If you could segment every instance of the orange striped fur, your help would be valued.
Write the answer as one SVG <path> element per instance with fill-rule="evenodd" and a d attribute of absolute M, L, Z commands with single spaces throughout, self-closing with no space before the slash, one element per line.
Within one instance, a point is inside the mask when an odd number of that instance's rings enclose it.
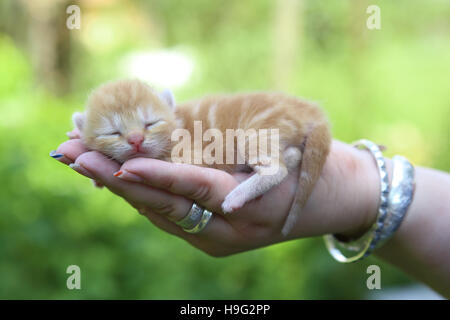
<path fill-rule="evenodd" d="M 305 204 L 319 176 L 329 151 L 331 136 L 327 120 L 320 108 L 315 104 L 295 97 L 275 92 L 271 93 L 261 92 L 226 95 L 212 95 L 180 104 L 175 107 L 173 97 L 167 92 L 161 94 L 146 84 L 138 80 L 123 80 L 105 84 L 93 92 L 89 98 L 86 112 L 74 114 L 73 119 L 82 134 L 83 141 L 88 148 L 99 151 L 120 162 L 136 156 L 143 156 L 171 161 L 171 150 L 177 142 L 171 140 L 171 133 L 178 128 L 185 128 L 194 138 L 194 121 L 200 121 L 203 133 L 210 128 L 220 129 L 224 137 L 226 129 L 279 129 L 279 151 L 269 156 L 277 158 L 279 168 L 276 174 L 269 176 L 260 175 L 260 169 L 271 164 L 263 159 L 257 159 L 251 164 L 249 153 L 245 154 L 245 165 L 231 164 L 197 164 L 231 172 L 239 171 L 245 169 L 252 170 L 256 173 L 240 184 L 225 198 L 222 208 L 224 212 L 232 212 L 281 182 L 296 166 L 301 165 L 297 196 L 293 208 L 287 218 L 282 233 L 287 234 L 295 222 L 301 209 Z M 137 155 L 127 141 L 129 135 L 138 133 L 144 136 L 141 152 Z M 203 141 L 202 148 L 206 148 L 208 143 Z M 192 157 L 194 152 L 192 143 Z"/>

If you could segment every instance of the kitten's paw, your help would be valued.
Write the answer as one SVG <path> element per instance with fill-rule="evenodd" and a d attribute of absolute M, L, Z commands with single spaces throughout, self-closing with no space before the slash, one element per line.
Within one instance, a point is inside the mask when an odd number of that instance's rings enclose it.
<path fill-rule="evenodd" d="M 236 205 L 229 202 L 231 201 L 224 201 L 222 204 L 222 211 L 226 214 L 231 213 L 241 208 L 243 206 L 241 205 Z"/>
<path fill-rule="evenodd" d="M 246 202 L 246 201 L 245 197 L 240 193 L 236 192 L 232 192 L 226 196 L 224 201 L 222 204 L 222 209 L 224 213 L 231 213 L 243 207 Z"/>

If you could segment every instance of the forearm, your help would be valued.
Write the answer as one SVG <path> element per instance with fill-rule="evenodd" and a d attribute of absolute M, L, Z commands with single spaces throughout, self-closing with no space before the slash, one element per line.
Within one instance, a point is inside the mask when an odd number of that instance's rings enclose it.
<path fill-rule="evenodd" d="M 376 220 L 380 195 L 380 179 L 373 156 L 367 150 L 359 150 L 347 144 L 334 141 L 322 174 L 295 228 L 297 237 L 303 237 L 326 234 L 337 234 L 345 238 L 357 238 L 366 232 Z M 391 239 L 387 241 L 383 247 L 375 251 L 376 255 L 389 262 L 448 297 L 450 296 L 450 175 L 439 171 L 417 167 L 415 195 L 408 211 L 400 227 Z M 392 166 L 390 158 L 385 160 L 391 181 L 392 173 Z"/>

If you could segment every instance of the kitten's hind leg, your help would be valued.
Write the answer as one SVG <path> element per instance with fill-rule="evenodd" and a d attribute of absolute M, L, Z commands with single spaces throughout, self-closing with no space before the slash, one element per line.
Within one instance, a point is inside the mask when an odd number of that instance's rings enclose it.
<path fill-rule="evenodd" d="M 302 156 L 302 154 L 299 148 L 295 147 L 289 147 L 284 151 L 283 155 L 284 161 L 289 171 L 294 170 L 300 163 Z"/>
<path fill-rule="evenodd" d="M 268 165 L 260 164 L 251 166 L 255 172 L 254 174 L 234 188 L 225 198 L 224 202 L 222 204 L 222 210 L 226 213 L 230 213 L 242 207 L 246 203 L 265 193 L 267 191 L 274 186 L 279 184 L 287 175 L 288 172 L 286 167 L 282 162 L 277 165 L 269 164 Z"/>
<path fill-rule="evenodd" d="M 222 209 L 225 213 L 229 213 L 241 208 L 248 202 L 258 197 L 266 192 L 271 188 L 281 183 L 291 169 L 296 167 L 300 163 L 301 157 L 301 152 L 298 148 L 290 147 L 283 152 L 283 161 L 279 161 L 278 157 L 272 158 L 260 159 L 256 165 L 249 165 L 255 173 L 249 178 L 241 183 L 228 194 L 222 204 Z"/>
<path fill-rule="evenodd" d="M 253 168 L 254 174 L 240 184 L 227 195 L 222 205 L 222 209 L 225 213 L 229 213 L 242 207 L 246 203 L 265 193 L 274 186 L 278 185 L 287 175 L 290 168 L 296 167 L 299 163 L 301 158 L 301 154 L 300 150 L 294 147 L 289 147 L 284 152 L 282 161 L 278 160 L 278 157 L 274 158 L 259 159 L 254 166 L 250 164 L 248 165 Z"/>
<path fill-rule="evenodd" d="M 320 175 L 330 149 L 331 137 L 327 124 L 323 123 L 315 126 L 311 129 L 306 139 L 305 145 L 303 150 L 298 187 L 294 202 L 288 215 L 282 230 L 282 234 L 286 236 L 291 231 L 299 216 L 300 212 L 305 205 Z"/>

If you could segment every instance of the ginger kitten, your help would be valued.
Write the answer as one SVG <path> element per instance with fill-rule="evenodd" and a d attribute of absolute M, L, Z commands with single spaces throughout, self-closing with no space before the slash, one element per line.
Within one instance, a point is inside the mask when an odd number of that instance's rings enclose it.
<path fill-rule="evenodd" d="M 226 137 L 227 130 L 238 129 L 253 133 L 245 136 L 245 149 L 240 149 L 235 141 L 239 138 L 223 139 L 224 148 L 233 148 L 233 161 L 225 161 L 225 154 L 231 150 L 223 150 L 223 161 L 203 161 L 199 163 L 193 157 L 200 150 L 194 150 L 195 140 L 190 145 L 190 163 L 214 168 L 229 172 L 244 171 L 254 171 L 253 175 L 241 183 L 226 196 L 221 209 L 226 213 L 236 210 L 280 183 L 296 166 L 301 165 L 298 189 L 294 203 L 282 231 L 285 235 L 290 231 L 296 220 L 300 208 L 304 206 L 321 172 L 330 148 L 331 136 L 328 123 L 322 111 L 314 104 L 294 97 L 279 93 L 255 93 L 228 95 L 213 95 L 176 105 L 172 93 L 166 90 L 161 93 L 139 80 L 122 80 L 102 85 L 90 95 L 85 112 L 73 114 L 73 121 L 81 134 L 82 140 L 89 149 L 98 151 L 122 163 L 130 158 L 145 157 L 172 161 L 172 150 L 179 143 L 171 138 L 176 129 L 186 129 L 192 138 L 197 137 L 196 130 L 200 124 L 203 134 L 210 129 L 216 129 Z M 277 149 L 267 153 L 249 151 L 251 144 L 257 145 L 263 141 L 259 133 L 261 129 L 278 129 L 278 135 L 268 135 L 267 147 L 273 142 Z M 204 142 L 205 138 L 200 136 L 202 151 L 206 152 L 209 144 Z M 219 149 L 215 149 L 211 156 L 217 160 Z M 240 163 L 234 157 L 235 153 Z"/>

